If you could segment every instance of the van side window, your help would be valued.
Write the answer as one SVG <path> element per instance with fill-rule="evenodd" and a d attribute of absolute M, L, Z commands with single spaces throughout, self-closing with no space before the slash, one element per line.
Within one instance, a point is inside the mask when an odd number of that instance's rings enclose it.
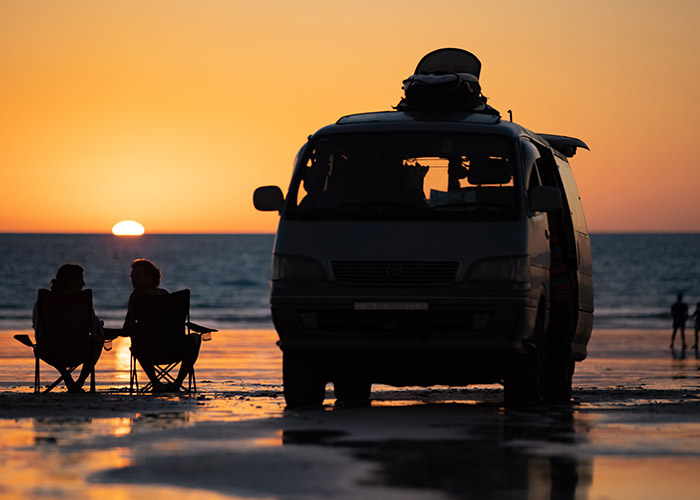
<path fill-rule="evenodd" d="M 567 196 L 569 194 L 565 189 L 557 159 L 550 150 L 543 146 L 539 146 L 541 155 L 537 166 L 542 185 L 555 187 L 562 192 L 562 206 L 560 210 L 547 213 L 550 236 L 550 249 L 551 257 L 550 270 L 552 309 L 550 320 L 564 325 L 568 316 L 565 312 L 570 307 L 574 307 L 576 302 L 573 295 L 576 278 L 575 273 L 577 258 L 574 226 Z"/>
<path fill-rule="evenodd" d="M 528 182 L 527 187 L 529 193 L 534 187 L 542 185 L 539 170 L 540 159 L 538 159 L 533 165 L 531 170 L 530 177 Z"/>
<path fill-rule="evenodd" d="M 541 159 L 540 151 L 530 141 L 522 141 L 521 146 L 523 157 L 525 186 L 529 193 L 534 187 L 542 184 L 540 173 L 539 174 Z"/>
<path fill-rule="evenodd" d="M 533 148 L 538 151 L 537 157 L 534 159 L 532 167 L 529 167 L 532 172 L 536 172 L 536 176 L 539 180 L 539 185 L 556 187 L 562 192 L 564 209 L 568 212 L 568 204 L 564 187 L 557 162 L 551 151 L 543 146 L 536 145 L 529 141 L 523 141 L 523 147 L 528 149 Z M 530 176 L 527 181 L 528 190 L 535 185 L 531 175 L 528 170 L 526 174 Z"/>

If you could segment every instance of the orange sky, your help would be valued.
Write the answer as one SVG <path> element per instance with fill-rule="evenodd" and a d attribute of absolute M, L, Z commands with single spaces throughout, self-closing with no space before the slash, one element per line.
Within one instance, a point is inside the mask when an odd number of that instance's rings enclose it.
<path fill-rule="evenodd" d="M 352 2 L 284 1 L 52 1 L 3 0 L 0 4 L 0 214 L 0 232 L 107 232 L 121 219 L 139 220 L 149 232 L 274 232 L 278 215 L 258 212 L 252 207 L 252 191 L 261 184 L 280 184 L 286 191 L 294 155 L 310 133 L 348 113 L 390 109 L 401 97 L 401 84 L 424 54 L 439 47 L 460 47 L 475 53 L 483 63 L 481 82 L 484 93 L 504 116 L 512 108 L 515 121 L 535 131 L 577 136 L 592 147 L 572 159 L 591 231 L 700 231 L 700 162 L 696 153 L 700 71 L 700 4 L 694 0 L 658 2 L 464 1 L 361 0 Z"/>

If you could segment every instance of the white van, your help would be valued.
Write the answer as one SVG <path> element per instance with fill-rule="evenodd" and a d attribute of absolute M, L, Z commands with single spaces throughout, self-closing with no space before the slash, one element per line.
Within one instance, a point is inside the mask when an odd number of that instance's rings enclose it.
<path fill-rule="evenodd" d="M 580 139 L 535 133 L 502 118 L 490 108 L 485 111 L 410 109 L 347 116 L 313 134 L 299 153 L 286 197 L 277 186 L 258 187 L 253 198 L 256 209 L 281 212 L 272 258 L 271 310 L 283 355 L 284 395 L 289 406 L 322 404 L 327 382 L 333 382 L 337 400 L 368 400 L 372 383 L 409 386 L 503 383 L 506 404 L 513 405 L 570 400 L 574 362 L 584 360 L 593 322 L 592 251 L 581 202 L 567 157 L 586 146 Z"/>

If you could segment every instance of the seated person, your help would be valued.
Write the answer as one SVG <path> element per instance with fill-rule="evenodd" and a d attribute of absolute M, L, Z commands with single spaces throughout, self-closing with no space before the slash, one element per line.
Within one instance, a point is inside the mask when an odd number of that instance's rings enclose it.
<path fill-rule="evenodd" d="M 49 364 L 53 366 L 61 373 L 68 392 L 85 392 L 82 388 L 86 379 L 99 359 L 104 343 L 103 321 L 99 320 L 93 311 L 91 311 L 92 345 L 88 346 L 84 353 L 76 357 L 82 361 L 81 373 L 77 379 L 73 380 L 67 368 L 73 362 L 64 360 L 60 353 L 43 352 L 38 356 Z M 83 277 L 84 269 L 76 264 L 64 264 L 57 271 L 55 278 L 51 280 L 50 290 L 55 293 L 68 294 L 81 291 L 85 284 Z M 36 344 L 41 345 L 42 326 L 39 318 L 38 303 L 35 303 L 33 311 L 33 328 L 35 332 Z M 70 356 L 71 360 L 75 360 L 76 356 Z M 76 349 L 81 348 L 76 345 Z"/>
<path fill-rule="evenodd" d="M 146 259 L 136 259 L 131 266 L 131 279 L 134 290 L 130 296 L 123 330 L 120 335 L 132 337 L 132 352 L 153 384 L 153 392 L 177 392 L 185 378 L 190 372 L 198 356 L 202 338 L 198 335 L 187 335 L 181 338 L 175 338 L 172 343 L 165 345 L 155 345 L 140 333 L 135 312 L 135 303 L 138 299 L 139 294 L 154 295 L 167 295 L 168 291 L 160 288 L 161 272 L 152 262 Z M 158 361 L 164 355 L 174 355 L 182 362 L 175 383 L 165 384 L 159 381 L 155 372 L 154 364 L 162 364 Z"/>

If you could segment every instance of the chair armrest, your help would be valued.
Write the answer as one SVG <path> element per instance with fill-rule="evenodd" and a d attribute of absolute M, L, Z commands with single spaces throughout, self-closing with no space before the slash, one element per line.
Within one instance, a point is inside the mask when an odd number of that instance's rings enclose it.
<path fill-rule="evenodd" d="M 35 345 L 31 340 L 30 336 L 26 334 L 17 334 L 13 336 L 16 340 L 29 347 L 35 348 Z"/>
<path fill-rule="evenodd" d="M 109 328 L 105 327 L 103 328 L 105 340 L 114 340 L 119 337 L 129 337 L 127 331 L 122 328 Z"/>
<path fill-rule="evenodd" d="M 206 333 L 219 332 L 217 331 L 219 330 L 210 328 L 191 322 L 186 322 L 186 324 L 190 330 L 201 334 Z"/>

